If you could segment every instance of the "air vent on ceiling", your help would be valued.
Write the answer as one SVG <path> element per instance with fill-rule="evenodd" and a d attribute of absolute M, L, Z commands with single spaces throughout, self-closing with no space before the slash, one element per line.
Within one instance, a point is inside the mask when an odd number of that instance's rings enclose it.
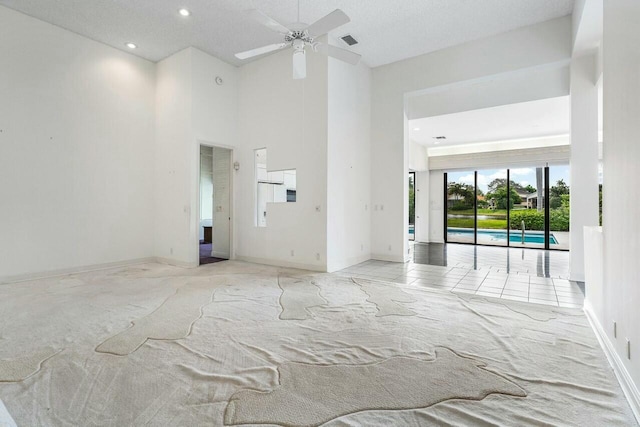
<path fill-rule="evenodd" d="M 445 140 L 446 138 L 446 136 L 436 136 L 434 137 L 433 138 L 433 139 L 440 140 Z"/>
<path fill-rule="evenodd" d="M 351 35 L 349 34 L 342 37 L 341 38 L 347 45 L 352 46 L 358 44 L 358 41 Z"/>

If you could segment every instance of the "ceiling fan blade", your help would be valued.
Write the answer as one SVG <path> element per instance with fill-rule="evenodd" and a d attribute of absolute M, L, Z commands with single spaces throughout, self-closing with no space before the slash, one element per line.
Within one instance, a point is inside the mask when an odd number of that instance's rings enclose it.
<path fill-rule="evenodd" d="M 335 46 L 323 43 L 318 46 L 317 50 L 332 57 L 348 63 L 354 65 L 358 64 L 361 58 L 361 55 Z"/>
<path fill-rule="evenodd" d="M 308 34 L 313 37 L 320 36 L 326 34 L 332 30 L 350 22 L 350 18 L 340 9 L 337 9 L 307 27 Z"/>
<path fill-rule="evenodd" d="M 242 60 L 261 55 L 278 50 L 282 49 L 288 46 L 288 43 L 276 43 L 278 44 L 273 44 L 234 54 L 237 58 Z"/>
<path fill-rule="evenodd" d="M 293 79 L 306 79 L 306 54 L 304 49 L 300 50 L 294 50 L 293 57 Z"/>
<path fill-rule="evenodd" d="M 289 34 L 291 31 L 287 28 L 278 22 L 264 14 L 255 8 L 251 10 L 247 11 L 247 15 L 255 21 L 260 23 L 275 32 L 285 35 Z"/>

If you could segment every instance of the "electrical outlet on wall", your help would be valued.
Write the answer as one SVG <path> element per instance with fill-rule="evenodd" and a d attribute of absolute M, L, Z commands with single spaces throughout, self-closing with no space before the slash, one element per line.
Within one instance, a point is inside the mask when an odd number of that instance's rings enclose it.
<path fill-rule="evenodd" d="M 630 341 L 627 337 L 626 339 L 626 345 L 627 357 L 630 361 L 631 357 L 631 346 Z"/>
<path fill-rule="evenodd" d="M 294 252 L 293 248 L 290 252 L 290 253 L 293 258 L 294 254 Z"/>

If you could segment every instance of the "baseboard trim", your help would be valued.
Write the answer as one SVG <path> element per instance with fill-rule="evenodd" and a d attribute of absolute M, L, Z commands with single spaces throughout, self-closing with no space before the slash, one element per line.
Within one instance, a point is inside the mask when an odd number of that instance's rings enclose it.
<path fill-rule="evenodd" d="M 443 244 L 445 243 L 443 238 L 430 238 L 430 239 L 426 241 L 421 241 L 416 243 L 432 243 Z"/>
<path fill-rule="evenodd" d="M 199 266 L 199 263 L 190 262 L 186 262 L 172 259 L 163 257 L 156 257 L 155 256 L 154 261 L 161 264 L 179 267 L 186 268 L 195 268 Z"/>
<path fill-rule="evenodd" d="M 327 272 L 333 272 L 341 270 L 367 261 L 371 259 L 370 253 L 369 254 L 363 255 L 357 257 L 353 257 L 343 261 L 327 267 Z"/>
<path fill-rule="evenodd" d="M 585 305 L 584 311 L 589 322 L 611 366 L 637 420 L 640 424 L 640 394 L 630 375 L 597 318 L 591 310 L 589 306 Z"/>
<path fill-rule="evenodd" d="M 0 426 L 5 427 L 17 427 L 17 425 L 11 416 L 1 400 L 0 401 Z"/>
<path fill-rule="evenodd" d="M 382 261 L 385 261 L 403 263 L 407 261 L 405 261 L 405 257 L 404 255 L 398 256 L 394 255 L 376 254 L 371 254 L 371 259 Z"/>
<path fill-rule="evenodd" d="M 219 252 L 213 251 L 212 256 L 218 258 L 226 259 L 230 259 L 230 254 L 227 252 Z"/>
<path fill-rule="evenodd" d="M 573 274 L 573 276 L 570 272 L 569 279 L 570 281 L 583 282 L 585 282 L 585 278 L 584 274 Z"/>
<path fill-rule="evenodd" d="M 15 283 L 62 276 L 73 274 L 95 271 L 140 264 L 157 262 L 157 258 L 153 257 L 148 257 L 146 258 L 142 258 L 130 260 L 99 264 L 89 265 L 71 268 L 45 271 L 20 275 L 0 277 L 0 285 L 3 284 Z"/>
<path fill-rule="evenodd" d="M 292 268 L 306 270 L 322 272 L 327 272 L 326 266 L 322 266 L 310 264 L 299 263 L 286 261 L 282 260 L 272 259 L 268 259 L 236 255 L 235 259 L 241 261 L 250 262 L 250 263 L 280 267 Z"/>

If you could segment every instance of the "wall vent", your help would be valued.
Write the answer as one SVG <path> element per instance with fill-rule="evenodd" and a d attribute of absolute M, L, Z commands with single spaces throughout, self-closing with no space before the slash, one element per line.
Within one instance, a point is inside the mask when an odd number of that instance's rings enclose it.
<path fill-rule="evenodd" d="M 434 137 L 433 138 L 433 139 L 440 140 L 445 140 L 446 138 L 446 136 L 436 136 Z"/>
<path fill-rule="evenodd" d="M 358 41 L 351 35 L 349 34 L 342 37 L 341 38 L 347 45 L 352 46 L 358 44 Z"/>

